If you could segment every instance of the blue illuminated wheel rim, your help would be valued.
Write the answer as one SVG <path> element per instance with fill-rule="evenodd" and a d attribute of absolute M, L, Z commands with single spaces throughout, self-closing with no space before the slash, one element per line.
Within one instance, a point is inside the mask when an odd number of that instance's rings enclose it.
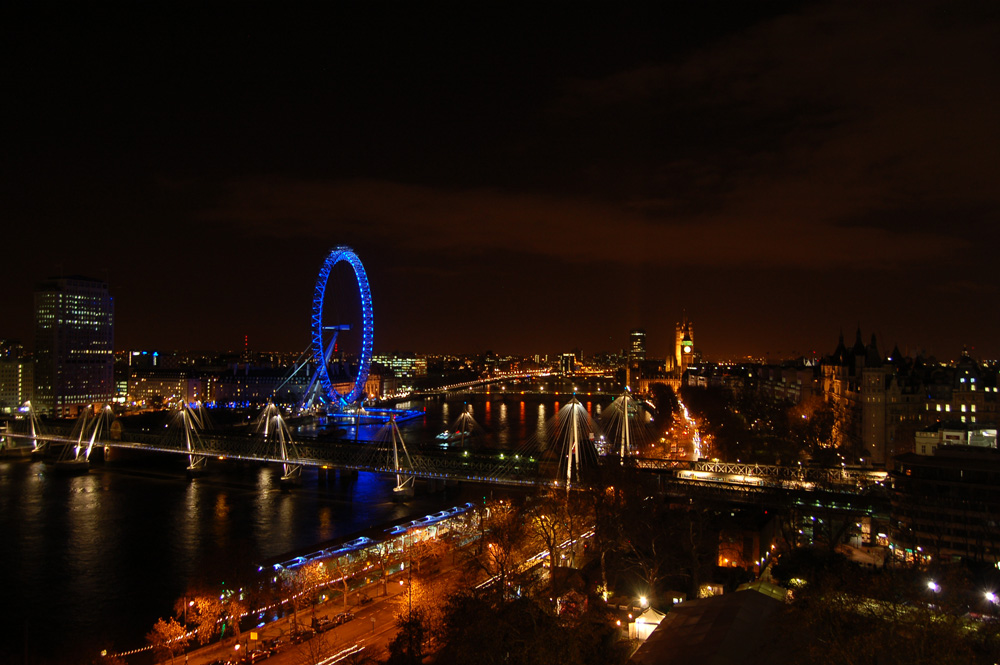
<path fill-rule="evenodd" d="M 359 403 L 363 400 L 371 362 L 373 343 L 373 319 L 372 302 L 369 283 L 363 266 L 360 260 L 351 248 L 344 246 L 339 246 L 332 249 L 323 263 L 315 285 L 311 321 L 312 354 L 316 367 L 317 377 L 325 394 L 331 402 L 351 405 Z M 360 297 L 362 325 L 362 340 L 357 373 L 350 393 L 345 396 L 340 395 L 334 388 L 329 375 L 323 339 L 323 311 L 325 295 L 330 274 L 334 267 L 343 261 L 350 265 L 354 272 Z"/>

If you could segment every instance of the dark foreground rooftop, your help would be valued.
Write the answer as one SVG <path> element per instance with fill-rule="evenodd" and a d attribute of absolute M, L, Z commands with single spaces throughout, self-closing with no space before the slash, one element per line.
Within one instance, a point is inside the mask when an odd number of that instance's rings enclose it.
<path fill-rule="evenodd" d="M 783 662 L 779 657 L 776 661 L 773 656 L 786 650 L 788 646 L 782 646 L 776 627 L 778 616 L 786 604 L 755 590 L 746 590 L 719 596 L 685 602 L 674 606 L 650 636 L 629 661 L 629 665 L 730 665 L 744 665 L 761 662 Z"/>

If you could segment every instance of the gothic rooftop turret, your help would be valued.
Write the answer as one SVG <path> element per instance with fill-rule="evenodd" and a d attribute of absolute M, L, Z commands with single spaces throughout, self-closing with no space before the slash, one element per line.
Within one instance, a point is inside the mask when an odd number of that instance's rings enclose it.
<path fill-rule="evenodd" d="M 873 332 L 871 340 L 866 350 L 865 366 L 867 367 L 874 368 L 881 367 L 883 363 L 883 360 L 878 350 L 876 336 Z"/>
<path fill-rule="evenodd" d="M 867 353 L 867 350 L 862 340 L 862 333 L 859 325 L 856 334 L 856 340 L 851 351 L 855 357 L 865 357 Z"/>
<path fill-rule="evenodd" d="M 887 361 L 896 367 L 898 371 L 904 371 L 909 365 L 909 360 L 899 349 L 897 344 L 895 344 L 891 353 Z"/>
<path fill-rule="evenodd" d="M 846 347 L 844 341 L 843 331 L 841 329 L 838 344 L 831 358 L 834 364 L 842 365 L 846 363 L 847 353 Z"/>

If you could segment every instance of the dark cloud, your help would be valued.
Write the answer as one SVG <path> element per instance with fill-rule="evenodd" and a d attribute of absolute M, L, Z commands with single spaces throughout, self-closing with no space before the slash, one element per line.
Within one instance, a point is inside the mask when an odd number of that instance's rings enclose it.
<path fill-rule="evenodd" d="M 809 226 L 838 225 L 856 227 L 870 220 L 876 227 L 908 215 L 919 225 L 925 210 L 959 209 L 964 213 L 976 208 L 970 228 L 959 225 L 938 226 L 937 233 L 960 235 L 950 248 L 961 247 L 993 224 L 1000 210 L 1000 194 L 994 183 L 1000 181 L 1000 136 L 995 119 L 1000 116 L 1000 23 L 978 15 L 964 16 L 940 4 L 872 5 L 823 4 L 763 23 L 672 63 L 648 64 L 601 79 L 571 81 L 556 108 L 580 116 L 613 112 L 634 117 L 638 108 L 657 107 L 664 122 L 698 125 L 697 117 L 717 119 L 720 140 L 700 142 L 685 166 L 707 174 L 724 174 L 725 191 L 708 190 L 708 195 L 724 197 L 719 214 L 740 223 L 762 217 L 779 217 L 780 223 Z M 900 220 L 893 228 L 905 235 L 910 225 Z M 750 143 L 754 149 L 731 150 L 730 144 Z M 670 145 L 658 145 L 668 157 Z M 662 172 L 669 173 L 673 166 L 667 161 Z"/>
<path fill-rule="evenodd" d="M 355 245 L 369 269 L 379 309 L 378 345 L 418 351 L 616 349 L 631 326 L 646 326 L 654 350 L 684 309 L 699 322 L 699 344 L 713 357 L 832 347 L 837 330 L 861 323 L 892 342 L 953 354 L 967 340 L 996 355 L 1000 313 L 988 304 L 1000 287 L 993 264 L 1000 218 L 1000 16 L 987 4 L 919 1 L 908 3 L 706 2 L 611 10 L 598 21 L 560 11 L 523 13 L 511 6 L 467 22 L 459 13 L 338 11 L 332 20 L 319 12 L 188 17 L 178 15 L 38 17 L 10 32 L 11 65 L 1 75 L 14 117 L 0 163 L 0 185 L 9 246 L 21 247 L 2 265 L 4 312 L 19 312 L 2 336 L 30 337 L 30 285 L 53 271 L 109 275 L 118 298 L 122 345 L 223 346 L 247 333 L 273 346 L 295 348 L 305 336 L 284 323 L 304 319 L 313 272 L 329 245 Z M 465 313 L 443 317 L 459 301 Z"/>
<path fill-rule="evenodd" d="M 518 253 L 575 262 L 643 263 L 682 266 L 763 266 L 818 270 L 864 265 L 893 266 L 951 254 L 967 246 L 967 242 L 941 234 L 893 230 L 864 226 L 840 227 L 822 219 L 798 220 L 795 211 L 827 201 L 832 208 L 838 200 L 819 183 L 786 182 L 763 189 L 761 184 L 747 200 L 733 200 L 728 210 L 712 215 L 662 215 L 662 202 L 638 201 L 623 205 L 494 190 L 452 190 L 378 181 L 300 182 L 259 178 L 231 183 L 220 205 L 202 214 L 205 220 L 229 224 L 245 233 L 319 238 L 330 237 L 331 230 L 404 244 L 418 251 L 449 252 L 457 248 L 487 256 L 493 252 Z M 700 251 L 678 255 L 669 248 L 679 236 Z"/>

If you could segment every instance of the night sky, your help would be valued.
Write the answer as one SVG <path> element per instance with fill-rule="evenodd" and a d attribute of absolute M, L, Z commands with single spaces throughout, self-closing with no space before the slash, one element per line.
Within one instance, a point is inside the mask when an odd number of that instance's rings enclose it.
<path fill-rule="evenodd" d="M 978 358 L 1000 357 L 1000 267 L 1000 17 L 993 3 L 668 2 L 651 11 L 635 4 L 371 4 L 269 13 L 280 5 L 162 5 L 161 9 L 111 7 L 4 16 L 0 201 L 3 236 L 0 338 L 19 338 L 32 348 L 32 289 L 43 277 L 77 273 L 107 280 L 116 303 L 116 348 L 235 349 L 298 350 L 306 348 L 314 276 L 331 246 L 350 244 L 367 267 L 375 305 L 375 352 L 589 353 L 622 349 L 633 326 L 646 328 L 651 356 L 670 354 L 674 324 L 685 312 L 695 322 L 696 344 L 708 359 L 829 354 L 840 332 L 877 334 L 880 346 L 955 358 L 966 344 Z"/>

